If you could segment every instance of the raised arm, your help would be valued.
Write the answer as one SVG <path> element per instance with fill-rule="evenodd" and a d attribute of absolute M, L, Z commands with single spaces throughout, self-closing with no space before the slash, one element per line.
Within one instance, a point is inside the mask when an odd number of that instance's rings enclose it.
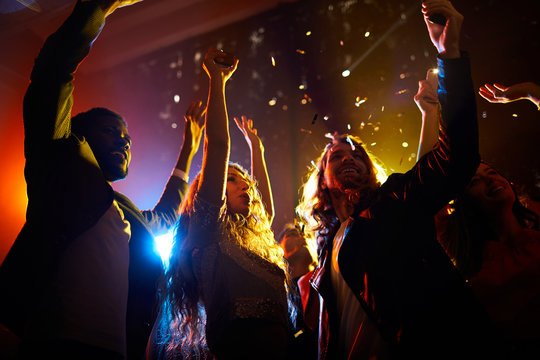
<path fill-rule="evenodd" d="M 400 188 L 392 188 L 392 194 L 424 210 L 426 215 L 433 215 L 446 203 L 461 193 L 474 173 L 479 163 L 478 136 L 475 96 L 470 70 L 469 60 L 465 53 L 460 53 L 459 42 L 460 32 L 463 16 L 457 12 L 448 0 L 430 0 L 422 3 L 422 9 L 430 37 L 439 52 L 438 59 L 438 97 L 441 107 L 439 139 L 434 149 L 421 157 L 412 169 L 402 176 L 390 177 L 383 186 L 396 186 Z M 428 17 L 434 14 L 442 14 L 447 20 L 444 26 L 429 22 Z"/>
<path fill-rule="evenodd" d="M 191 163 L 193 157 L 196 153 L 198 151 L 204 128 L 205 125 L 203 120 L 202 120 L 206 112 L 206 108 L 202 103 L 202 101 L 196 101 L 191 103 L 184 117 L 185 121 L 184 134 L 183 140 L 179 154 L 178 160 L 174 171 L 178 173 L 179 176 L 187 182 Z"/>
<path fill-rule="evenodd" d="M 234 117 L 236 124 L 244 136 L 250 148 L 251 154 L 251 174 L 257 182 L 257 186 L 261 194 L 262 199 L 269 218 L 270 223 L 272 223 L 274 215 L 274 208 L 272 192 L 265 160 L 264 155 L 264 147 L 260 139 L 257 134 L 257 129 L 253 128 L 253 120 L 249 119 L 245 116 L 241 116 L 241 119 Z"/>
<path fill-rule="evenodd" d="M 422 124 L 420 136 L 417 160 L 434 148 L 438 140 L 439 134 L 439 118 L 440 114 L 439 103 L 437 96 L 437 91 L 438 81 L 436 73 L 431 68 L 427 73 L 426 80 L 419 80 L 419 88 L 417 93 L 414 98 L 415 102 L 422 114 Z"/>
<path fill-rule="evenodd" d="M 56 32 L 48 38 L 35 61 L 34 67 L 32 71 L 30 84 L 24 99 L 23 108 L 25 131 L 25 148 L 26 156 L 43 155 L 44 145 L 50 141 L 69 137 L 71 133 L 70 127 L 71 111 L 73 103 L 73 76 L 78 66 L 87 55 L 93 42 L 99 34 L 105 22 L 105 18 L 113 12 L 116 8 L 133 4 L 141 0 L 122 1 L 100 0 L 78 0 L 72 13 Z"/>
<path fill-rule="evenodd" d="M 214 204 L 221 204 L 225 201 L 226 181 L 230 151 L 230 142 L 228 118 L 225 97 L 225 86 L 227 81 L 236 69 L 238 63 L 237 59 L 219 50 L 210 49 L 207 53 L 203 62 L 203 66 L 210 79 L 206 119 L 206 125 L 204 151 L 200 182 L 198 191 L 199 195 L 207 201 Z M 220 64 L 225 62 L 226 59 L 230 66 Z"/>
<path fill-rule="evenodd" d="M 184 116 L 185 122 L 183 140 L 176 165 L 156 206 L 151 210 L 141 211 L 154 235 L 158 235 L 167 231 L 177 222 L 181 204 L 188 189 L 188 176 L 192 159 L 195 154 L 198 150 L 204 129 L 204 116 L 206 112 L 206 108 L 201 101 L 191 103 Z"/>

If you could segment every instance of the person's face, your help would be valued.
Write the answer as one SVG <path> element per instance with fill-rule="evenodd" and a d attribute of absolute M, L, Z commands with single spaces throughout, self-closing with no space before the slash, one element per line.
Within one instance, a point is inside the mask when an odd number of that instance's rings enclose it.
<path fill-rule="evenodd" d="M 248 216 L 250 212 L 251 198 L 248 191 L 249 187 L 248 181 L 244 178 L 242 173 L 232 167 L 229 167 L 227 177 L 226 187 L 227 207 L 230 212 L 243 215 Z"/>
<path fill-rule="evenodd" d="M 484 209 L 488 210 L 494 206 L 500 205 L 506 203 L 510 205 L 514 203 L 515 199 L 515 195 L 509 182 L 494 169 L 485 164 L 481 163 L 472 179 L 470 181 L 465 190 L 467 196 L 473 200 L 477 205 Z"/>
<path fill-rule="evenodd" d="M 330 190 L 337 189 L 341 190 L 358 183 L 362 181 L 368 173 L 368 168 L 364 160 L 361 150 L 356 146 L 346 143 L 339 142 L 332 145 L 328 152 L 326 159 L 326 164 L 324 172 L 323 187 L 327 188 Z"/>
<path fill-rule="evenodd" d="M 307 249 L 307 243 L 304 237 L 295 229 L 291 229 L 286 232 L 283 237 L 280 245 L 284 252 L 284 258 L 288 259 L 303 248 Z"/>
<path fill-rule="evenodd" d="M 122 179 L 126 177 L 128 172 L 128 168 L 131 158 L 131 140 L 126 127 L 123 121 L 113 116 L 101 116 L 94 120 L 94 124 L 90 130 L 86 133 L 86 138 L 107 181 L 114 181 Z"/>

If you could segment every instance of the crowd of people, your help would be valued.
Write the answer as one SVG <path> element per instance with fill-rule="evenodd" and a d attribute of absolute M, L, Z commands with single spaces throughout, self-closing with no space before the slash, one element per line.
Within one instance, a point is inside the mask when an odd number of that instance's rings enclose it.
<path fill-rule="evenodd" d="M 374 158 L 355 134 L 334 134 L 307 175 L 294 219 L 275 237 L 272 228 L 275 208 L 262 143 L 252 120 L 244 116 L 233 120 L 250 148 L 251 167 L 249 171 L 230 159 L 231 141 L 225 87 L 240 63 L 236 57 L 221 50 L 209 49 L 202 64 L 210 82 L 207 103 L 195 100 L 186 111 L 183 139 L 176 165 L 155 208 L 141 211 L 127 197 L 113 190 L 111 183 L 126 178 L 131 157 L 131 140 L 124 117 L 100 106 L 71 117 L 74 75 L 112 12 L 141 0 L 78 0 L 70 17 L 45 42 L 35 62 L 23 104 L 28 205 L 26 222 L 0 269 L 0 323 L 15 341 L 14 359 L 248 359 L 510 359 L 540 356 L 540 205 L 518 192 L 517 187 L 494 167 L 482 161 L 479 151 L 476 99 L 468 56 L 459 46 L 463 17 L 448 0 L 422 1 L 422 13 L 430 39 L 437 50 L 438 73 L 430 70 L 414 98 L 423 118 L 417 162 L 408 172 L 392 174 L 383 182 Z M 477 93 L 491 103 L 504 103 L 526 99 L 540 107 L 540 86 L 530 82 L 506 86 L 486 83 Z M 174 228 L 174 240 L 168 266 L 165 270 L 158 255 L 152 251 L 155 236 Z M 204 137 L 202 171 L 190 182 L 188 177 L 191 161 Z M 445 21 L 431 21 L 436 15 Z"/>

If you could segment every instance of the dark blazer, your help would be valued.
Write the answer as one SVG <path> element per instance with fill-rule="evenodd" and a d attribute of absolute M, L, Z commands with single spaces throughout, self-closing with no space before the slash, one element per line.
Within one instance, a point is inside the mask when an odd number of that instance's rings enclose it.
<path fill-rule="evenodd" d="M 131 227 L 127 328 L 128 358 L 141 359 L 155 318 L 155 304 L 158 278 L 163 270 L 160 257 L 154 251 L 154 235 L 173 226 L 177 219 L 181 201 L 187 190 L 188 184 L 174 175 L 170 178 L 159 201 L 153 210 L 141 211 L 125 196 L 115 193 L 104 177 L 88 143 L 71 133 L 71 110 L 73 102 L 73 75 L 99 33 L 104 23 L 104 12 L 94 5 L 78 2 L 72 14 L 57 31 L 48 38 L 36 59 L 23 107 L 25 135 L 25 177 L 27 184 L 28 203 L 26 223 L 0 268 L 0 321 L 18 336 L 24 338 L 27 319 L 37 313 L 48 312 L 46 308 L 36 308 L 40 296 L 48 291 L 47 285 L 53 276 L 56 260 L 67 246 L 80 234 L 95 224 L 116 199 Z"/>

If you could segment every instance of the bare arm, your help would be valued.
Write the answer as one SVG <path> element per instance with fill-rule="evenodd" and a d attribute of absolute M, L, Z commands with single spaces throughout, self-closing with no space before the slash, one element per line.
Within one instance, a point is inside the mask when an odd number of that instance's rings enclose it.
<path fill-rule="evenodd" d="M 249 119 L 245 116 L 241 116 L 241 120 L 236 117 L 234 119 L 238 127 L 243 133 L 251 151 L 251 173 L 258 184 L 258 190 L 260 191 L 263 203 L 267 212 L 270 223 L 272 223 L 274 215 L 274 209 L 272 192 L 265 160 L 264 155 L 264 147 L 260 139 L 257 134 L 257 129 L 253 128 L 253 120 Z"/>
<path fill-rule="evenodd" d="M 437 91 L 438 81 L 436 73 L 430 69 L 427 74 L 426 80 L 419 81 L 419 89 L 414 98 L 415 102 L 422 113 L 422 124 L 417 160 L 433 149 L 437 142 L 439 137 L 439 127 L 440 105 L 437 96 Z"/>
<path fill-rule="evenodd" d="M 202 136 L 205 124 L 202 120 L 206 112 L 206 108 L 201 101 L 196 102 L 192 102 L 189 107 L 184 117 L 185 119 L 184 135 L 177 163 L 175 167 L 186 175 L 184 179 L 187 183 L 187 176 L 189 172 L 192 159 L 198 150 Z"/>
<path fill-rule="evenodd" d="M 223 203 L 225 199 L 226 181 L 230 151 L 230 141 L 228 119 L 225 97 L 225 85 L 227 81 L 237 68 L 238 60 L 234 59 L 231 66 L 225 66 L 215 63 L 228 55 L 220 51 L 211 49 L 207 53 L 203 62 L 203 66 L 210 79 L 206 119 L 206 126 L 203 161 L 199 189 L 200 196 L 210 203 L 219 204 Z"/>

